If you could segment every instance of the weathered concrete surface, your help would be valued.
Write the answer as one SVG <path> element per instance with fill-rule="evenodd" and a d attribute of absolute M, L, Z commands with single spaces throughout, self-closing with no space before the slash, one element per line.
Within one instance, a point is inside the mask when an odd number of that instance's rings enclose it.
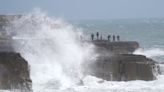
<path fill-rule="evenodd" d="M 110 42 L 106 40 L 95 40 L 97 41 L 93 41 L 97 49 L 96 50 L 96 51 L 99 55 L 96 60 L 95 62 L 91 62 L 86 68 L 88 70 L 84 73 L 90 74 L 94 76 L 96 76 L 105 80 L 111 81 L 120 81 L 139 80 L 152 80 L 156 79 L 156 74 L 160 73 L 159 72 L 159 69 L 157 63 L 154 61 L 153 60 L 141 55 L 134 55 L 132 54 L 139 46 L 138 42 L 133 41 L 121 42 L 122 41 L 116 42 Z"/>
<path fill-rule="evenodd" d="M 31 90 L 32 80 L 31 82 L 29 71 L 29 67 L 27 61 L 23 59 L 19 53 L 9 52 L 0 52 L 0 89 L 16 89 Z"/>
<path fill-rule="evenodd" d="M 110 56 L 99 56 L 97 59 L 97 61 L 91 63 L 89 67 L 87 72 L 92 75 L 110 81 L 121 81 L 138 80 L 152 80 L 156 79 L 155 74 L 153 73 L 158 72 L 157 69 L 156 62 L 151 59 L 147 58 L 146 57 L 141 55 L 125 54 L 116 54 L 118 55 Z"/>
<path fill-rule="evenodd" d="M 111 42 L 107 40 L 94 40 L 92 43 L 96 45 L 98 53 L 99 52 L 100 53 L 109 52 L 107 53 L 111 52 L 109 53 L 120 54 L 126 54 L 133 53 L 138 47 L 139 49 L 139 45 L 138 42 L 134 41 L 123 41 Z"/>

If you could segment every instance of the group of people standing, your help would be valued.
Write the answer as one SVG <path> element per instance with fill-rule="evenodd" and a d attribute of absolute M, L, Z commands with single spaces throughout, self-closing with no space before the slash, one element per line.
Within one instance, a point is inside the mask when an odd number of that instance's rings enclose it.
<path fill-rule="evenodd" d="M 110 35 L 107 36 L 108 41 L 120 41 L 120 36 L 118 34 L 117 36 L 113 35 L 112 36 Z M 97 32 L 96 35 L 97 39 L 95 40 L 103 40 L 102 37 L 102 36 L 101 34 L 99 38 L 99 32 Z M 94 34 L 92 32 L 91 37 L 92 42 L 94 39 Z M 113 40 L 110 39 L 113 38 Z"/>

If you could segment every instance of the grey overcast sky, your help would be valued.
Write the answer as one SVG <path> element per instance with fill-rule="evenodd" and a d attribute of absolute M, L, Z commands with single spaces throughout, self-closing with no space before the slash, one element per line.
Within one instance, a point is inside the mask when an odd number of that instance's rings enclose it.
<path fill-rule="evenodd" d="M 46 11 L 49 15 L 58 17 L 62 17 L 68 19 L 108 19 L 127 18 L 159 18 L 164 17 L 164 0 L 0 0 L 0 14 L 19 14 L 28 12 L 32 11 L 35 7 L 39 7 L 40 8 L 44 11 Z"/>

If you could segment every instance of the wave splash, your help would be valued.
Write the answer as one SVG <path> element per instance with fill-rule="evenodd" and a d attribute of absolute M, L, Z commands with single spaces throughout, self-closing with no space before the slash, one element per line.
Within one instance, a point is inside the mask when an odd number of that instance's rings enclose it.
<path fill-rule="evenodd" d="M 76 28 L 60 19 L 51 18 L 46 15 L 46 14 L 39 11 L 35 11 L 31 13 L 26 15 L 25 15 L 20 18 L 13 21 L 7 29 L 8 33 L 13 36 L 12 37 L 14 41 L 14 46 L 16 51 L 21 53 L 22 56 L 29 62 L 31 71 L 31 76 L 33 83 L 33 88 L 34 92 L 46 90 L 44 89 L 63 89 L 68 88 L 75 85 L 80 82 L 80 79 L 84 78 L 83 77 L 82 71 L 83 71 L 81 64 L 85 62 L 86 61 L 90 61 L 93 56 L 94 56 L 93 51 L 94 46 L 90 44 L 85 42 L 82 42 L 80 38 L 83 34 L 78 28 Z"/>
<path fill-rule="evenodd" d="M 145 50 L 141 49 L 136 50 L 133 54 L 144 55 L 148 57 L 155 57 L 164 56 L 164 50 L 157 48 L 152 48 L 150 49 Z"/>
<path fill-rule="evenodd" d="M 91 44 L 85 43 L 80 40 L 80 36 L 83 35 L 80 30 L 65 22 L 61 20 L 49 17 L 44 13 L 37 11 L 35 11 L 20 18 L 12 22 L 7 29 L 9 33 L 13 36 L 15 50 L 21 53 L 22 56 L 29 62 L 31 70 L 31 76 L 33 83 L 33 88 L 34 92 L 117 92 L 163 92 L 164 88 L 164 75 L 160 75 L 157 80 L 146 82 L 148 81 L 140 81 L 140 80 L 124 82 L 120 82 L 110 81 L 110 82 L 99 79 L 92 76 L 86 76 L 85 78 L 82 72 L 83 70 L 81 64 L 87 61 L 93 60 L 95 55 L 94 48 Z M 154 50 L 142 51 L 135 52 L 134 54 L 140 54 L 145 55 L 149 57 L 155 57 L 159 55 L 163 55 L 163 51 L 157 49 Z M 77 83 L 83 78 L 84 86 L 77 86 Z M 159 53 L 154 53 L 155 50 Z"/>

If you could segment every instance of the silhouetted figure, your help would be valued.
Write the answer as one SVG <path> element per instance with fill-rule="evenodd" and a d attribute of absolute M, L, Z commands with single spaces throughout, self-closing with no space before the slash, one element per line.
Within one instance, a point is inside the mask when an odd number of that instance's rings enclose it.
<path fill-rule="evenodd" d="M 97 39 L 99 39 L 99 32 L 97 32 L 96 35 L 97 35 Z"/>
<path fill-rule="evenodd" d="M 111 36 L 109 34 L 108 37 L 108 41 L 110 41 Z"/>
<path fill-rule="evenodd" d="M 94 39 L 94 34 L 91 34 L 91 38 L 93 42 Z"/>
<path fill-rule="evenodd" d="M 100 37 L 100 40 L 102 40 L 102 34 Z"/>
<path fill-rule="evenodd" d="M 115 35 L 113 35 L 113 41 L 115 41 Z"/>
<path fill-rule="evenodd" d="M 120 41 L 120 37 L 121 36 L 117 35 L 117 41 Z"/>

